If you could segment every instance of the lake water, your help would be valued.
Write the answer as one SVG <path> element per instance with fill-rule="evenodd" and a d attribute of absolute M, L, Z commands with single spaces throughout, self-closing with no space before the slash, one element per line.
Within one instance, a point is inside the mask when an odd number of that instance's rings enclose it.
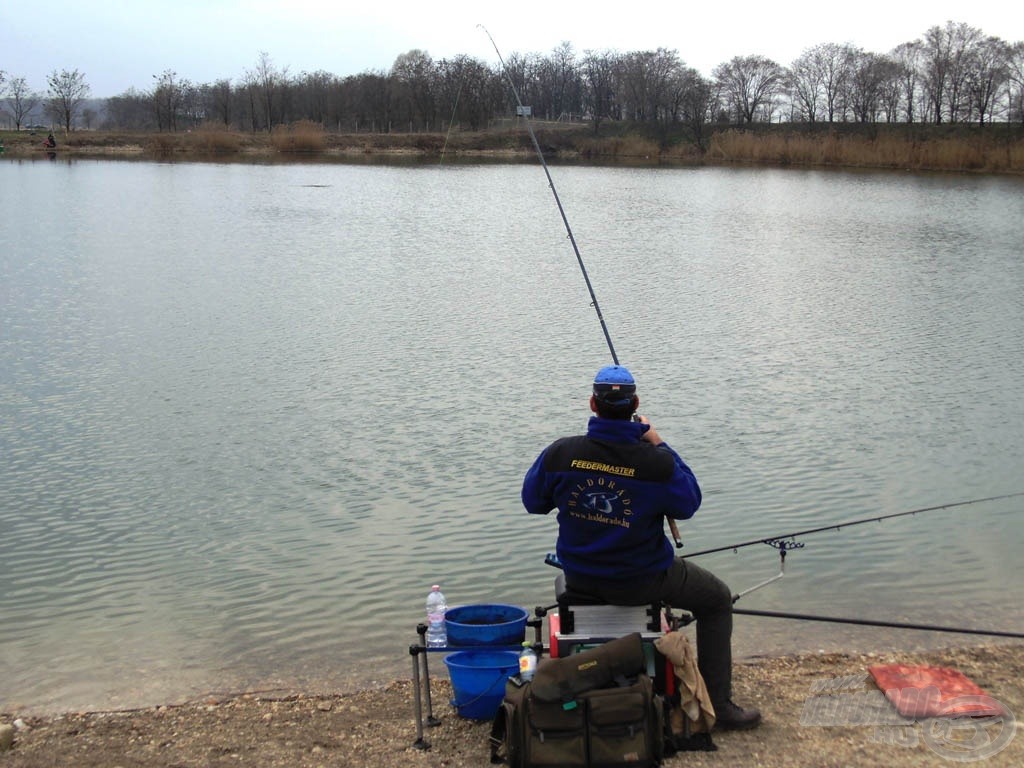
<path fill-rule="evenodd" d="M 589 380 L 611 356 L 540 165 L 267 165 L 39 160 L 0 163 L 0 711 L 138 706 L 244 689 L 340 690 L 410 674 L 409 650 L 430 584 L 440 582 L 451 603 L 551 604 L 554 571 L 542 563 L 555 538 L 555 518 L 527 516 L 518 501 L 522 474 L 548 441 L 586 428 Z M 847 520 L 1024 491 L 1024 180 L 867 172 L 554 166 L 553 176 L 620 358 L 638 377 L 643 411 L 695 470 L 707 494 L 701 511 L 680 527 L 690 551 Z M 788 558 L 786 578 L 740 600 L 743 607 L 1024 631 L 1024 497 L 969 505 L 811 536 Z M 971 637 L 739 617 L 734 645 L 740 656 L 842 648 L 914 647 L 980 641 Z M 775 550 L 758 546 L 699 559 L 739 591 L 779 571 Z"/>

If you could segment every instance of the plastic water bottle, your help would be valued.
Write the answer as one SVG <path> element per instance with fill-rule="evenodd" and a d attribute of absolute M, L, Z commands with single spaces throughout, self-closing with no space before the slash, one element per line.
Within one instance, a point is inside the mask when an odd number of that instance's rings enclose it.
<path fill-rule="evenodd" d="M 532 680 L 538 663 L 538 658 L 529 641 L 523 641 L 523 649 L 519 657 L 519 676 L 522 681 L 526 682 Z"/>
<path fill-rule="evenodd" d="M 446 600 L 438 585 L 433 585 L 426 601 L 427 624 L 426 643 L 428 647 L 443 647 L 447 645 L 447 637 L 445 623 L 445 613 L 447 609 Z"/>

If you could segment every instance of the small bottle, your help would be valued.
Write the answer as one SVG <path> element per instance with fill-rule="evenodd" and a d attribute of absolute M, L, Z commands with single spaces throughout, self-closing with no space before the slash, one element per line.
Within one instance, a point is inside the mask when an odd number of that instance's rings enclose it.
<path fill-rule="evenodd" d="M 523 649 L 519 657 L 519 676 L 522 681 L 527 682 L 533 679 L 536 669 L 538 661 L 537 656 L 529 641 L 523 641 Z"/>
<path fill-rule="evenodd" d="M 433 585 L 426 601 L 427 624 L 426 643 L 428 647 L 443 647 L 447 645 L 447 637 L 445 623 L 445 613 L 447 609 L 446 600 L 438 585 Z"/>

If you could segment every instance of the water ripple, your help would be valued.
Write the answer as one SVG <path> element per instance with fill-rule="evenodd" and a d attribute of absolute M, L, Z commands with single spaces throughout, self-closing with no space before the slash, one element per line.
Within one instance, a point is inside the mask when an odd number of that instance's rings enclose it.
<path fill-rule="evenodd" d="M 441 582 L 451 603 L 548 604 L 555 572 L 541 563 L 557 537 L 554 517 L 527 516 L 518 502 L 523 472 L 544 445 L 587 424 L 587 379 L 609 356 L 593 307 L 539 169 L 529 166 L 460 168 L 456 178 L 435 169 L 98 163 L 53 185 L 28 166 L 12 166 L 0 203 L 24 229 L 0 254 L 0 282 L 7 290 L 0 347 L 0 559 L 4 700 L 59 709 L 175 700 L 212 688 L 264 683 L 347 686 L 377 675 L 404 674 L 428 585 Z M 1024 237 L 1020 183 L 793 172 L 558 168 L 559 185 L 617 351 L 641 378 L 642 410 L 694 468 L 706 492 L 703 508 L 681 527 L 688 551 L 921 506 L 1015 490 L 1024 456 L 1024 412 L 1016 383 L 1024 376 L 1024 275 L 1016 246 Z M 930 622 L 1021 625 L 1021 505 L 1009 500 L 813 536 L 787 560 L 787 578 L 744 599 L 751 607 L 863 614 Z M 742 620 L 735 640 L 740 655 L 878 642 L 879 635 Z M 706 564 L 739 590 L 777 572 L 777 553 L 761 547 L 706 557 Z M 43 195 L 70 215 L 76 238 L 45 227 L 23 207 Z M 127 198 L 137 215 L 110 227 L 109 213 Z M 968 204 L 977 216 L 952 216 Z"/>

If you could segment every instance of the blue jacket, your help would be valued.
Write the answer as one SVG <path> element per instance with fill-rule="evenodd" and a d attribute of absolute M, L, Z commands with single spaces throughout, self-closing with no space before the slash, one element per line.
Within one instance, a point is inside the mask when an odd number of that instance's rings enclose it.
<path fill-rule="evenodd" d="M 522 502 L 530 514 L 546 514 L 557 507 L 559 528 L 557 553 L 570 582 L 596 578 L 611 581 L 627 581 L 651 576 L 668 568 L 674 558 L 672 545 L 665 535 L 663 518 L 689 519 L 701 504 L 701 492 L 694 474 L 677 453 L 665 443 L 655 446 L 641 438 L 650 427 L 639 422 L 591 417 L 586 435 L 558 439 L 543 451 L 526 474 L 522 490 Z"/>

